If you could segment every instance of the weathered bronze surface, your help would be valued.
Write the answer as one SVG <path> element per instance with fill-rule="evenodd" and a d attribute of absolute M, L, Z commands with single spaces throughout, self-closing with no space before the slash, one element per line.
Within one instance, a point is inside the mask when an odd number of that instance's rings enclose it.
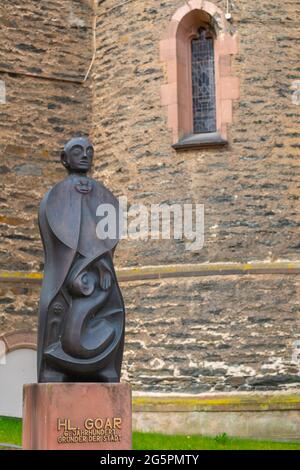
<path fill-rule="evenodd" d="M 45 253 L 44 277 L 40 300 L 38 338 L 38 382 L 119 382 L 124 342 L 125 309 L 122 296 L 117 281 L 113 263 L 113 254 L 119 239 L 118 233 L 119 203 L 109 190 L 100 183 L 88 177 L 87 173 L 91 168 L 94 151 L 92 144 L 85 138 L 75 138 L 67 143 L 61 156 L 61 161 L 68 171 L 69 176 L 54 186 L 45 196 L 40 206 L 39 215 L 39 225 Z M 116 232 L 114 238 L 99 237 L 96 228 L 100 218 L 95 214 L 100 204 L 110 204 L 116 212 Z"/>

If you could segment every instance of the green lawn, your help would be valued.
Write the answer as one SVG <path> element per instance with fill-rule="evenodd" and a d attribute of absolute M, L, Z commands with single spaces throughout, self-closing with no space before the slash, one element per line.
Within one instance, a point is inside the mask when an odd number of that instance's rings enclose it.
<path fill-rule="evenodd" d="M 134 449 L 138 450 L 300 450 L 300 442 L 296 443 L 292 443 L 265 441 L 261 441 L 246 439 L 229 438 L 227 435 L 216 436 L 215 438 L 198 436 L 173 436 L 158 434 L 152 434 L 134 433 L 133 443 L 134 445 Z"/>
<path fill-rule="evenodd" d="M 8 443 L 17 445 L 21 445 L 21 440 L 22 440 L 21 436 L 22 432 L 22 420 L 20 419 L 8 418 L 0 417 L 0 443 Z"/>
<path fill-rule="evenodd" d="M 171 436 L 159 434 L 143 433 L 133 433 L 133 448 L 136 450 L 300 450 L 300 442 L 296 443 L 277 442 L 267 441 L 259 441 L 247 439 L 230 438 L 224 434 L 213 438 L 198 436 Z M 18 419 L 0 417 L 0 443 L 8 443 L 17 445 L 21 445 L 22 420 Z"/>

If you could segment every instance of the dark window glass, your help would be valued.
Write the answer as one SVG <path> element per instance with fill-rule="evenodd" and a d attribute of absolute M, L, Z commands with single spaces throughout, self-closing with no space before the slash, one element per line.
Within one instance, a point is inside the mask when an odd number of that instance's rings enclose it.
<path fill-rule="evenodd" d="M 199 37 L 192 40 L 192 85 L 193 107 L 193 119 L 194 133 L 201 133 L 216 132 L 216 108 L 215 85 L 214 49 L 213 38 L 210 32 L 203 28 L 199 28 Z"/>

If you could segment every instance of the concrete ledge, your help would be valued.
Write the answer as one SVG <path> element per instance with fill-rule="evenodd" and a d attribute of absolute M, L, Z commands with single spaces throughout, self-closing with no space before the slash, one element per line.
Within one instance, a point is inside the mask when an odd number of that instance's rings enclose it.
<path fill-rule="evenodd" d="M 218 412 L 241 411 L 273 411 L 300 410 L 300 389 L 298 393 L 282 392 L 255 392 L 249 393 L 245 392 L 225 394 L 185 395 L 163 395 L 159 394 L 147 395 L 139 395 L 135 394 L 133 400 L 133 410 L 136 412 L 168 412 L 173 411 L 180 412 L 205 411 Z"/>
<path fill-rule="evenodd" d="M 134 430 L 146 432 L 158 432 L 168 434 L 175 434 L 215 436 L 226 432 L 230 436 L 263 439 L 286 440 L 300 440 L 300 389 L 299 392 L 292 393 L 284 392 L 242 393 L 173 396 L 167 395 L 149 395 L 135 394 L 133 401 L 133 424 Z"/>
<path fill-rule="evenodd" d="M 217 146 L 223 146 L 228 144 L 227 140 L 225 140 L 219 132 L 211 132 L 213 133 L 192 134 L 180 140 L 176 143 L 171 146 L 176 150 L 196 149 L 204 147 Z"/>

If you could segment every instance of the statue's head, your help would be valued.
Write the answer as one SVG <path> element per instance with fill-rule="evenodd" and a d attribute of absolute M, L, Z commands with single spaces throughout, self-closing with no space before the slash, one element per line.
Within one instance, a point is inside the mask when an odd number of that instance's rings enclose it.
<path fill-rule="evenodd" d="M 72 139 L 64 146 L 64 150 L 61 154 L 61 161 L 64 166 L 71 172 L 86 173 L 91 169 L 94 152 L 93 146 L 87 137 L 77 137 Z"/>

